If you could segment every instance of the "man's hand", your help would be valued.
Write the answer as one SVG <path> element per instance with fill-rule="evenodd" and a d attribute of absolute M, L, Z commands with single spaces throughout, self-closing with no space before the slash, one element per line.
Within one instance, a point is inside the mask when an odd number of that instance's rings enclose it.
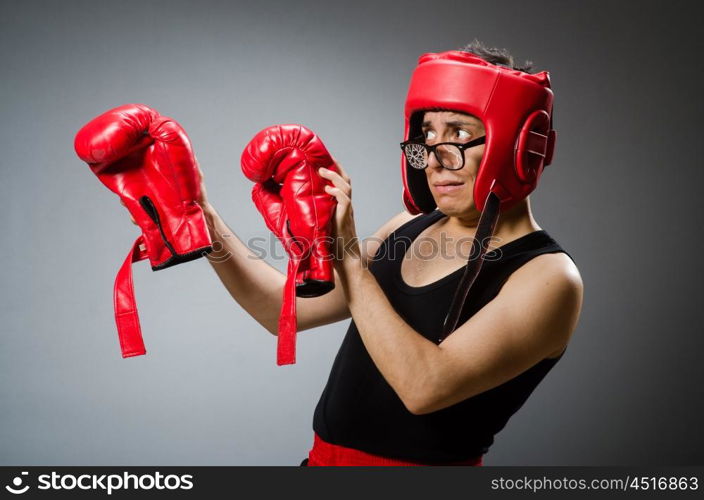
<path fill-rule="evenodd" d="M 352 193 L 351 180 L 339 163 L 335 162 L 339 173 L 323 168 L 318 170 L 320 176 L 332 182 L 333 186 L 326 186 L 325 189 L 327 193 L 335 197 L 337 201 L 334 223 L 335 245 L 335 264 L 339 274 L 344 274 L 345 265 L 353 265 L 359 267 L 362 262 L 360 244 L 356 232 L 356 228 L 351 200 Z"/>

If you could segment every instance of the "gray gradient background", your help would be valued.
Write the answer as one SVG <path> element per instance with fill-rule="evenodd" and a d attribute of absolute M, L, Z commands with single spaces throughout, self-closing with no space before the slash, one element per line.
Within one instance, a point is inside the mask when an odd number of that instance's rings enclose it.
<path fill-rule="evenodd" d="M 552 72 L 556 97 L 557 154 L 531 201 L 537 220 L 575 257 L 586 285 L 583 316 L 567 353 L 501 434 L 486 458 L 486 465 L 559 464 L 704 464 L 702 385 L 701 191 L 704 181 L 699 149 L 701 142 L 701 47 L 692 2 L 655 2 L 495 1 L 366 3 L 298 2 L 38 2 L 0 1 L 0 170 L 2 291 L 0 297 L 0 465 L 297 465 L 312 444 L 312 415 L 348 321 L 300 334 L 298 365 L 275 366 L 275 341 L 231 299 L 204 259 L 154 274 L 144 263 L 135 266 L 136 287 L 148 356 L 121 360 L 112 314 L 111 290 L 115 273 L 138 233 L 115 196 L 106 190 L 72 151 L 73 136 L 83 123 L 106 109 L 128 102 L 143 102 L 178 120 L 187 130 L 204 171 L 211 201 L 243 240 L 267 233 L 249 198 L 251 184 L 241 176 L 237 160 L 244 145 L 261 127 L 295 121 L 313 128 L 352 175 L 358 233 L 366 236 L 401 209 L 398 144 L 402 133 L 402 108 L 408 79 L 419 53 L 455 48 L 476 37 Z"/>

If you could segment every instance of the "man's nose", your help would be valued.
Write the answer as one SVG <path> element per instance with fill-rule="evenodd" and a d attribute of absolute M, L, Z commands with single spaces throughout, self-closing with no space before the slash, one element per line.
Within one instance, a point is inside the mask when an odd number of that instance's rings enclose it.
<path fill-rule="evenodd" d="M 428 153 L 428 157 L 427 161 L 428 165 L 428 168 L 441 169 L 442 167 L 438 159 L 435 151 L 433 151 Z"/>

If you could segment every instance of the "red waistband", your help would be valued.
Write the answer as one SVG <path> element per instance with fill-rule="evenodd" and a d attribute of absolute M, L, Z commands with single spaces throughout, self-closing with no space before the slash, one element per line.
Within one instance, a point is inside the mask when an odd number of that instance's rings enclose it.
<path fill-rule="evenodd" d="M 358 450 L 328 443 L 315 434 L 313 447 L 309 453 L 308 466 L 426 466 L 433 465 L 456 466 L 482 466 L 482 456 L 467 461 L 440 463 L 427 463 L 399 460 L 371 454 Z"/>

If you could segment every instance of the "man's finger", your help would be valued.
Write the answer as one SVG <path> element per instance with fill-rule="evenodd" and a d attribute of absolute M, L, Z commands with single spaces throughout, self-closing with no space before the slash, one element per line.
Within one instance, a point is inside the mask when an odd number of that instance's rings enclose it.
<path fill-rule="evenodd" d="M 334 185 L 336 187 L 344 191 L 351 191 L 351 187 L 348 181 L 343 178 L 339 173 L 329 169 L 321 168 L 319 171 L 319 173 L 322 177 L 331 181 Z"/>

